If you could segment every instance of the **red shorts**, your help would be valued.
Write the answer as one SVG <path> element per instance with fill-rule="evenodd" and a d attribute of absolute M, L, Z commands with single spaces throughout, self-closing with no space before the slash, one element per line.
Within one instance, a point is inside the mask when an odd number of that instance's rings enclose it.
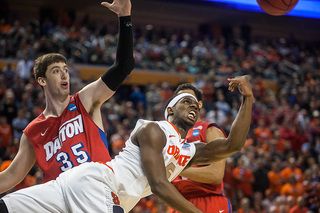
<path fill-rule="evenodd" d="M 190 198 L 189 201 L 191 202 L 199 209 L 203 212 L 206 213 L 232 213 L 232 208 L 231 204 L 227 198 L 223 196 L 215 195 L 211 195 L 213 196 L 200 197 L 194 198 Z M 175 210 L 172 210 L 171 213 L 179 213 Z"/>

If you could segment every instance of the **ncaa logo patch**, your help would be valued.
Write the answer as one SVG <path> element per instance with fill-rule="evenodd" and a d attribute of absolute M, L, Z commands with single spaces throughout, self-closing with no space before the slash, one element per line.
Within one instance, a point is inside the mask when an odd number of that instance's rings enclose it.
<path fill-rule="evenodd" d="M 182 147 L 182 148 L 186 148 L 190 147 L 190 144 L 186 143 L 184 143 Z"/>
<path fill-rule="evenodd" d="M 77 108 L 75 104 L 71 104 L 68 106 L 68 110 L 71 112 L 75 111 Z"/>
<path fill-rule="evenodd" d="M 198 136 L 200 133 L 200 131 L 198 130 L 194 130 L 192 134 L 194 136 Z"/>
<path fill-rule="evenodd" d="M 190 147 L 191 145 L 187 143 L 184 143 L 182 147 L 182 149 L 186 150 L 190 150 Z"/>

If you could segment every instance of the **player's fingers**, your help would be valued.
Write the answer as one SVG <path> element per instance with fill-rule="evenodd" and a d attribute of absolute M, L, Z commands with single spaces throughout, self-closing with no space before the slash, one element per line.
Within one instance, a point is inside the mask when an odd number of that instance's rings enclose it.
<path fill-rule="evenodd" d="M 231 82 L 229 82 L 228 87 L 229 91 L 230 89 L 231 88 L 233 83 Z"/>
<path fill-rule="evenodd" d="M 235 83 L 229 82 L 232 84 L 229 84 L 229 90 L 233 92 L 236 85 Z"/>
<path fill-rule="evenodd" d="M 227 80 L 230 82 L 237 83 L 241 82 L 241 79 L 235 78 L 228 78 Z"/>
<path fill-rule="evenodd" d="M 106 7 L 109 8 L 110 8 L 111 4 L 107 2 L 101 2 L 101 5 Z"/>

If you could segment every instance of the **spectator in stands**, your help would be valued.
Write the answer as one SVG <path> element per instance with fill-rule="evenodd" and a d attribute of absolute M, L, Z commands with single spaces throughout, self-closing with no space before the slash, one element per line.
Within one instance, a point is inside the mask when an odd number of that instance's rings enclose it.
<path fill-rule="evenodd" d="M 4 68 L 3 67 L 2 72 L 4 83 L 7 89 L 8 88 L 14 88 L 15 78 L 15 70 L 13 69 L 12 62 L 8 62 Z"/>
<path fill-rule="evenodd" d="M 258 125 L 254 130 L 255 135 L 257 140 L 259 140 L 263 143 L 267 143 L 273 136 L 273 135 L 270 129 L 267 127 L 266 122 L 263 118 L 262 118 L 258 120 Z"/>
<path fill-rule="evenodd" d="M 239 213 L 254 213 L 254 211 L 251 207 L 251 203 L 249 198 L 245 197 L 241 199 L 240 206 L 236 212 Z"/>
<path fill-rule="evenodd" d="M 303 196 L 299 196 L 297 199 L 297 205 L 296 205 L 289 209 L 289 213 L 308 213 L 309 211 L 309 210 L 305 205 L 304 198 Z"/>
<path fill-rule="evenodd" d="M 280 166 L 281 166 L 279 161 L 276 161 L 272 163 L 272 170 L 268 172 L 268 176 L 270 191 L 270 193 L 272 193 L 276 195 L 279 195 L 281 190 L 282 185 L 285 183 L 284 179 L 281 174 L 281 170 Z"/>
<path fill-rule="evenodd" d="M 14 92 L 12 89 L 7 89 L 5 92 L 4 97 L 1 103 L 0 104 L 0 110 L 1 114 L 6 116 L 7 120 L 7 121 L 10 125 L 12 124 L 12 120 L 17 116 L 17 104 Z"/>
<path fill-rule="evenodd" d="M 229 104 L 229 103 L 226 102 L 226 98 L 225 95 L 222 90 L 218 90 L 216 96 L 217 94 L 217 99 L 216 104 L 217 110 L 223 113 L 224 116 L 227 116 L 230 112 L 231 108 Z"/>
<path fill-rule="evenodd" d="M 173 92 L 173 91 L 169 82 L 163 82 L 161 85 L 160 91 L 160 95 L 164 102 L 167 102 L 168 101 L 171 96 L 172 98 Z"/>
<path fill-rule="evenodd" d="M 301 182 L 303 181 L 303 176 L 301 169 L 297 167 L 296 162 L 296 161 L 295 157 L 290 157 L 288 160 L 288 164 L 286 168 L 285 168 L 281 171 L 281 175 L 285 182 L 289 182 L 289 177 L 292 175 L 294 175 L 296 181 Z"/>
<path fill-rule="evenodd" d="M 159 87 L 155 84 L 154 83 L 147 86 L 146 98 L 147 106 L 147 117 L 150 118 L 154 117 L 155 106 L 157 106 L 160 102 L 161 101 L 160 96 L 160 91 Z"/>
<path fill-rule="evenodd" d="M 211 110 L 212 110 L 214 102 L 215 93 L 215 89 L 212 83 L 210 78 L 208 77 L 206 77 L 203 84 L 200 88 L 203 94 L 203 107 L 207 112 Z M 216 121 L 217 123 L 219 122 L 217 121 Z"/>
<path fill-rule="evenodd" d="M 296 204 L 296 202 L 295 198 L 291 195 L 287 196 L 286 197 L 286 201 L 285 201 L 287 212 Z"/>
<path fill-rule="evenodd" d="M 293 174 L 291 174 L 288 179 L 288 182 L 281 187 L 281 189 L 280 194 L 286 196 L 293 196 L 295 201 L 296 201 L 298 197 L 303 195 L 305 192 L 303 186 L 299 181 L 298 183 L 296 176 Z"/>
<path fill-rule="evenodd" d="M 25 83 L 29 82 L 29 80 L 31 76 L 33 66 L 33 62 L 29 55 L 29 53 L 25 51 L 22 59 L 19 60 L 17 64 L 16 72 L 19 78 L 21 78 Z"/>
<path fill-rule="evenodd" d="M 256 162 L 256 167 L 253 171 L 254 178 L 255 180 L 253 184 L 253 191 L 256 192 L 260 192 L 263 196 L 265 195 L 265 191 L 267 190 L 269 185 L 268 174 L 268 170 L 266 169 L 264 164 L 265 160 L 264 158 L 258 158 Z"/>
<path fill-rule="evenodd" d="M 263 207 L 268 213 L 271 212 L 272 206 L 276 205 L 275 204 L 275 198 L 277 195 L 273 193 L 272 193 L 270 189 L 266 190 L 265 194 L 265 198 L 263 199 L 261 203 L 263 206 Z"/>
<path fill-rule="evenodd" d="M 137 109 L 139 102 L 142 102 L 143 108 L 146 109 L 147 105 L 145 96 L 144 92 L 142 92 L 140 87 L 136 85 L 133 85 L 132 91 L 129 97 L 133 104 L 135 109 Z"/>
<path fill-rule="evenodd" d="M 25 116 L 25 110 L 22 108 L 21 108 L 18 110 L 17 117 L 13 119 L 12 123 L 13 133 L 13 138 L 16 139 L 20 140 L 21 137 L 23 133 L 23 131 L 28 124 L 29 123 Z"/>
<path fill-rule="evenodd" d="M 11 144 L 13 140 L 12 128 L 11 124 L 8 123 L 7 118 L 6 116 L 2 115 L 0 117 L 0 160 L 1 158 L 7 150 Z"/>
<path fill-rule="evenodd" d="M 237 191 L 243 191 L 245 196 L 250 197 L 253 195 L 253 191 L 252 184 L 254 183 L 255 179 L 253 174 L 251 170 L 247 168 L 243 159 L 241 158 L 239 159 L 238 160 L 238 167 L 237 167 L 233 169 L 232 174 L 234 178 L 236 181 L 236 187 Z"/>

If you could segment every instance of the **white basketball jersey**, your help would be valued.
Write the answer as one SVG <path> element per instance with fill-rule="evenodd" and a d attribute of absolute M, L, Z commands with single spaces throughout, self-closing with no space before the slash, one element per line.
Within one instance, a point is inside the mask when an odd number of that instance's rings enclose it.
<path fill-rule="evenodd" d="M 182 140 L 179 133 L 173 124 L 167 121 L 150 121 L 139 119 L 129 138 L 126 143 L 126 147 L 113 160 L 106 163 L 114 170 L 116 184 L 112 187 L 120 198 L 120 204 L 126 212 L 129 212 L 141 198 L 152 194 L 148 181 L 143 171 L 140 153 L 140 148 L 132 143 L 131 137 L 137 130 L 140 126 L 146 123 L 154 122 L 160 126 L 166 136 L 167 142 L 162 152 L 164 159 L 167 173 L 167 177 L 170 182 L 181 172 L 195 154 L 195 148 L 194 144 L 189 144 Z"/>

